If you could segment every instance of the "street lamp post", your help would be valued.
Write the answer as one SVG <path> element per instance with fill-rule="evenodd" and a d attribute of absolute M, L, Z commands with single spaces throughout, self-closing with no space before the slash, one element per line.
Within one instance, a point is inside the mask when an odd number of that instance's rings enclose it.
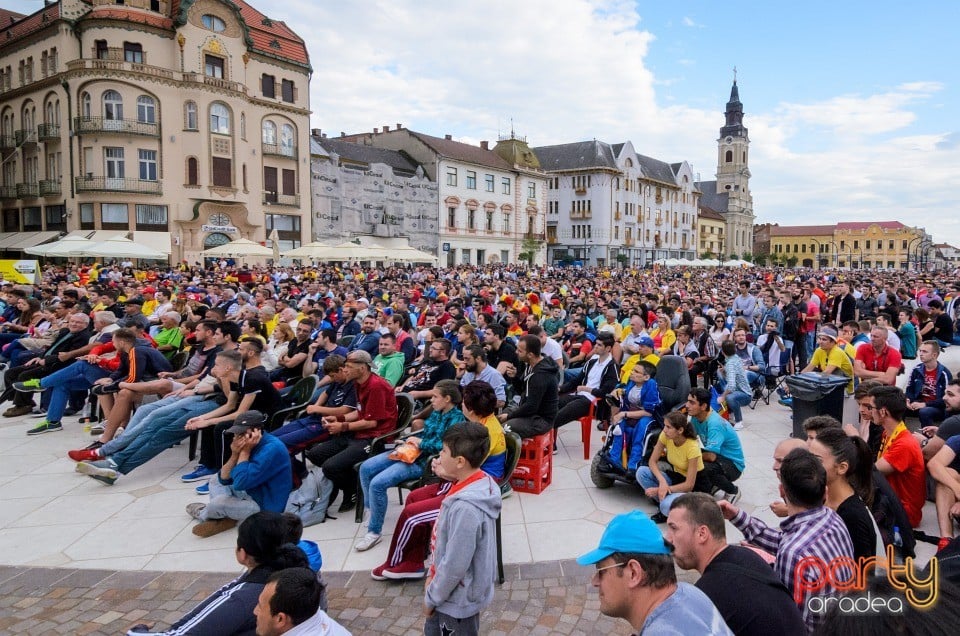
<path fill-rule="evenodd" d="M 810 239 L 817 245 L 817 249 L 815 261 L 815 267 L 820 267 L 821 255 L 823 251 L 823 246 L 820 241 L 814 238 Z"/>
<path fill-rule="evenodd" d="M 839 262 L 840 248 L 836 241 L 831 240 L 830 243 L 834 249 L 834 267 L 837 268 L 839 267 Z"/>
<path fill-rule="evenodd" d="M 912 258 L 911 256 L 914 252 L 914 247 L 925 240 L 925 236 L 918 236 L 920 237 L 915 237 L 908 242 L 907 253 L 907 270 L 909 270 L 911 266 L 911 262 Z M 914 261 L 915 264 L 915 258 Z"/>

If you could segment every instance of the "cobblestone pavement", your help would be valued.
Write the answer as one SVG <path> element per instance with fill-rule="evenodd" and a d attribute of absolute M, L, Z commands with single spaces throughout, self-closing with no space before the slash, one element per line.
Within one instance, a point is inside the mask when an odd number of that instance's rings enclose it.
<path fill-rule="evenodd" d="M 0 634 L 58 635 L 123 634 L 130 626 L 142 622 L 164 629 L 236 574 L 211 573 L 84 570 L 71 569 L 0 567 Z M 591 569 L 579 567 L 572 560 L 506 566 L 506 583 L 497 589 L 494 604 L 482 615 L 481 632 L 490 636 L 523 635 L 547 635 L 630 634 L 628 624 L 600 615 L 597 594 L 589 585 Z M 330 613 L 356 635 L 387 634 L 399 636 L 422 633 L 422 582 L 397 583 L 372 581 L 367 572 L 333 572 L 326 574 Z"/>

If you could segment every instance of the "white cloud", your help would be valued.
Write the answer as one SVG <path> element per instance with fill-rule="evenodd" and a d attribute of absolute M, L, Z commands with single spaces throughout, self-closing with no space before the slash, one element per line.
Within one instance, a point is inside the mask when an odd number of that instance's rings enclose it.
<path fill-rule="evenodd" d="M 310 0 L 291 0 L 268 10 L 272 17 L 283 18 L 307 40 L 314 71 L 311 88 L 312 125 L 333 134 L 365 131 L 399 122 L 412 129 L 467 140 L 492 140 L 509 129 L 510 123 L 535 146 L 596 138 L 611 142 L 632 141 L 639 152 L 668 161 L 689 160 L 703 179 L 711 179 L 716 169 L 716 141 L 727 94 L 721 91 L 706 110 L 679 104 L 669 94 L 672 76 L 655 77 L 644 61 L 656 37 L 644 28 L 636 3 L 625 0 L 496 0 L 452 6 L 435 0 L 352 3 L 315 3 Z M 913 130 L 922 107 L 943 96 L 944 86 L 937 81 L 919 80 L 877 90 L 874 94 L 844 94 L 813 102 L 785 102 L 763 113 L 750 110 L 751 86 L 741 84 L 751 138 L 751 180 L 758 220 L 785 223 L 827 223 L 847 218 L 884 218 L 936 225 L 937 239 L 960 243 L 960 222 L 933 216 L 954 206 L 951 168 L 960 164 L 960 133 L 948 131 L 920 136 Z M 702 26 L 687 17 L 685 26 Z"/>
<path fill-rule="evenodd" d="M 691 18 L 685 15 L 682 20 L 682 24 L 687 27 L 694 28 L 704 28 L 704 25 L 696 22 Z"/>

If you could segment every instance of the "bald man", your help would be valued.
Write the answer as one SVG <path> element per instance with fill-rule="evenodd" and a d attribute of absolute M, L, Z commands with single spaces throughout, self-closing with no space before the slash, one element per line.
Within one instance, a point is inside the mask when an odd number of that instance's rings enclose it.
<path fill-rule="evenodd" d="M 778 443 L 774 451 L 772 468 L 776 475 L 779 483 L 780 475 L 780 469 L 783 459 L 793 450 L 799 448 L 806 448 L 806 442 L 797 438 L 787 438 Z M 785 502 L 781 499 L 778 499 L 773 502 L 769 506 L 776 516 L 783 518 L 788 516 Z"/>

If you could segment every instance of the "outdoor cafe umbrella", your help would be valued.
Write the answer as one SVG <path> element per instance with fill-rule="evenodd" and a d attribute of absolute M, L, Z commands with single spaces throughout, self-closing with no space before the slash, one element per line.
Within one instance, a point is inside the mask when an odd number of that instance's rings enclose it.
<path fill-rule="evenodd" d="M 403 262 L 423 262 L 436 263 L 438 259 L 431 254 L 414 248 L 410 245 L 396 249 L 390 250 L 390 255 L 387 260 Z"/>
<path fill-rule="evenodd" d="M 108 258 L 135 258 L 159 260 L 168 258 L 169 251 L 163 252 L 136 242 L 121 235 L 117 235 L 101 242 L 74 249 L 75 255 Z"/>
<path fill-rule="evenodd" d="M 96 244 L 83 236 L 74 235 L 65 237 L 57 241 L 25 249 L 25 252 L 32 255 L 38 255 L 48 257 L 60 257 L 75 256 L 79 255 L 78 251 Z"/>
<path fill-rule="evenodd" d="M 392 250 L 376 245 L 361 245 L 350 241 L 333 246 L 315 242 L 284 252 L 283 256 L 291 258 L 332 261 L 336 262 L 351 261 L 373 261 L 390 260 L 393 254 Z"/>
<path fill-rule="evenodd" d="M 241 238 L 231 242 L 205 250 L 201 253 L 207 257 L 269 257 L 273 256 L 273 250 L 248 239 Z"/>

